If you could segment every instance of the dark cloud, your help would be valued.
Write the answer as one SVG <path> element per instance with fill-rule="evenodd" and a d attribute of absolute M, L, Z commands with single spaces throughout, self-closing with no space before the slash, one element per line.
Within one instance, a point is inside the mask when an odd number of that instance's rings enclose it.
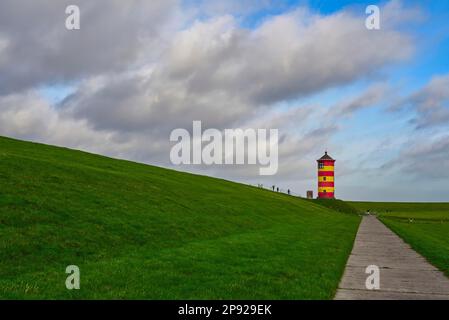
<path fill-rule="evenodd" d="M 392 30 L 370 32 L 360 25 L 360 17 L 342 13 L 329 16 L 317 16 L 306 10 L 297 11 L 269 19 L 257 29 L 249 31 L 240 27 L 232 16 L 223 16 L 196 23 L 175 35 L 162 59 L 147 66 L 151 70 L 146 73 L 128 74 L 105 79 L 96 91 L 89 85 L 82 85 L 72 98 L 63 103 L 63 108 L 74 117 L 87 120 L 96 128 L 109 130 L 136 131 L 159 128 L 167 130 L 188 125 L 191 121 L 200 119 L 211 127 L 223 128 L 247 121 L 261 108 L 270 109 L 273 104 L 319 92 L 329 87 L 343 85 L 371 74 L 381 67 L 406 58 L 412 52 L 412 46 L 407 36 Z M 366 96 L 362 98 L 372 100 L 377 97 Z"/>
<path fill-rule="evenodd" d="M 433 78 L 427 86 L 410 97 L 408 102 L 414 107 L 418 115 L 413 121 L 419 129 L 427 128 L 437 126 L 449 126 L 449 75 L 439 76 Z"/>
<path fill-rule="evenodd" d="M 0 5 L 0 95 L 24 90 L 41 85 L 73 81 L 100 73 L 107 73 L 129 69 L 140 57 L 142 49 L 158 42 L 158 34 L 174 8 L 174 0 L 154 0 L 150 1 L 138 0 L 125 1 L 113 0 L 99 0 L 95 1 L 83 0 L 1 0 Z M 78 5 L 81 12 L 81 30 L 69 31 L 65 28 L 66 13 L 64 9 L 69 5 Z"/>

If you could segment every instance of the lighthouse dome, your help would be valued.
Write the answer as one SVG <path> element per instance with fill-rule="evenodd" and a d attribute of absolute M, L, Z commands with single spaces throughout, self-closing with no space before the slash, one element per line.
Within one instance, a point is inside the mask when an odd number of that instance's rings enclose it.
<path fill-rule="evenodd" d="M 327 150 L 324 155 L 319 159 L 318 160 L 318 161 L 323 160 L 334 160 L 333 158 L 328 155 Z"/>

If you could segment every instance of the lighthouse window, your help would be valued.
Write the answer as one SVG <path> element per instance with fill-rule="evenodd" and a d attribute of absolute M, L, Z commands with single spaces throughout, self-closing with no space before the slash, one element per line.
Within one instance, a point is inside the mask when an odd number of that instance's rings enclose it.
<path fill-rule="evenodd" d="M 324 165 L 323 163 L 319 163 L 319 169 L 323 169 Z"/>
<path fill-rule="evenodd" d="M 326 190 L 323 190 L 323 193 L 326 193 Z"/>
<path fill-rule="evenodd" d="M 326 177 L 323 177 L 323 181 L 326 181 Z"/>

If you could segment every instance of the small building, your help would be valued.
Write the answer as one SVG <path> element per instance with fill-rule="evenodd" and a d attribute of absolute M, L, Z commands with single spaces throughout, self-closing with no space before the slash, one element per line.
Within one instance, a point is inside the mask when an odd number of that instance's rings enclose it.
<path fill-rule="evenodd" d="M 318 166 L 318 199 L 331 199 L 335 198 L 335 182 L 334 165 L 336 160 L 330 157 L 326 150 L 325 154 L 321 158 L 317 160 Z"/>
<path fill-rule="evenodd" d="M 313 191 L 312 190 L 308 190 L 306 194 L 307 199 L 313 199 Z"/>

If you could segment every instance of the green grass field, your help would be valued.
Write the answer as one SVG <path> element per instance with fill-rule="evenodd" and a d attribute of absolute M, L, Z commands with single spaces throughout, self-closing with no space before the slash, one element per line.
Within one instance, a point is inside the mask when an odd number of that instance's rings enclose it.
<path fill-rule="evenodd" d="M 333 297 L 352 246 L 360 219 L 357 215 L 335 211 L 317 203 L 222 180 L 113 159 L 76 151 L 4 138 L 0 138 L 0 299 L 107 299 L 111 298 L 140 299 L 329 299 Z M 65 267 L 73 264 L 79 266 L 81 271 L 81 289 L 69 291 L 65 287 Z"/>
<path fill-rule="evenodd" d="M 449 203 L 382 203 L 360 202 L 351 202 L 350 204 L 362 212 L 369 210 L 378 214 L 380 218 L 388 227 L 402 238 L 430 262 L 444 272 L 449 276 Z"/>

